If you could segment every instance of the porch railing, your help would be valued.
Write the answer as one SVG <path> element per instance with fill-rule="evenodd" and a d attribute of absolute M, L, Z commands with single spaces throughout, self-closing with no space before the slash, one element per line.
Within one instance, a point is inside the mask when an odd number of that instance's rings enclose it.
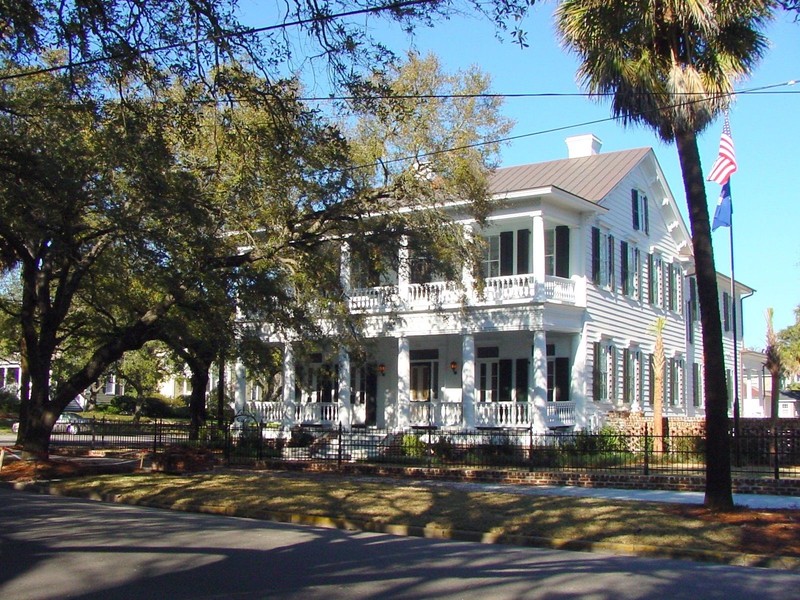
<path fill-rule="evenodd" d="M 537 298 L 538 290 L 542 289 L 544 301 L 565 304 L 576 304 L 578 296 L 576 289 L 576 282 L 571 279 L 547 275 L 544 282 L 537 282 L 532 274 L 522 274 L 488 278 L 485 282 L 484 293 L 482 297 L 462 288 L 456 282 L 434 282 L 422 284 L 410 284 L 407 288 L 407 293 L 400 297 L 398 287 L 394 285 L 352 289 L 350 296 L 350 310 L 365 312 L 377 312 L 401 308 L 410 309 L 430 309 L 442 306 L 462 303 L 466 298 L 467 304 L 482 305 Z"/>
<path fill-rule="evenodd" d="M 475 404 L 475 418 L 477 427 L 526 427 L 530 425 L 532 421 L 532 414 L 533 407 L 531 402 L 479 402 Z"/>
<path fill-rule="evenodd" d="M 458 427 L 462 426 L 463 413 L 462 408 L 462 403 L 459 401 L 433 401 L 429 402 L 410 402 L 409 421 L 412 426 Z"/>

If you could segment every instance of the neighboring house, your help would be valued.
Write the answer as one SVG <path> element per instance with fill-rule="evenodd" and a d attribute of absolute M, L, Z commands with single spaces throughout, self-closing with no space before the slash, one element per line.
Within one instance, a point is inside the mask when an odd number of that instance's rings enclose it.
<path fill-rule="evenodd" d="M 19 361 L 12 358 L 6 359 L 0 357 L 0 389 L 4 389 L 18 395 L 21 384 L 21 369 Z"/>
<path fill-rule="evenodd" d="M 482 229 L 454 204 L 452 217 L 486 240 L 483 295 L 477 294 L 467 273 L 461 283 L 442 281 L 414 269 L 413 257 L 401 256 L 401 264 L 411 264 L 379 287 L 360 287 L 354 276 L 349 294 L 351 310 L 364 315 L 364 334 L 373 350 L 366 362 L 356 363 L 344 350 L 294 364 L 292 344 L 285 344 L 282 400 L 275 402 L 254 401 L 240 368 L 235 410 L 248 412 L 265 421 L 388 428 L 431 426 L 449 429 L 496 428 L 531 428 L 535 431 L 598 429 L 611 411 L 653 413 L 653 324 L 662 317 L 665 354 L 664 415 L 704 416 L 702 342 L 690 234 L 651 148 L 601 153 L 599 139 L 590 135 L 568 138 L 569 159 L 500 169 L 492 177 L 491 188 L 498 206 Z M 729 278 L 718 276 L 725 349 L 731 392 L 733 361 L 733 305 Z M 741 299 L 754 291 L 737 283 L 735 294 L 738 347 L 741 352 Z M 344 263 L 342 281 L 348 284 L 358 269 Z"/>
<path fill-rule="evenodd" d="M 772 414 L 771 405 L 772 389 L 772 376 L 765 366 L 766 358 L 763 352 L 755 350 L 747 349 L 742 352 L 742 375 L 743 379 L 742 392 L 743 401 L 741 416 L 746 417 L 765 417 L 770 418 Z M 800 414 L 800 392 L 784 390 L 779 393 L 778 412 L 779 418 L 797 418 Z M 786 381 L 782 380 L 781 384 L 786 385 Z"/>

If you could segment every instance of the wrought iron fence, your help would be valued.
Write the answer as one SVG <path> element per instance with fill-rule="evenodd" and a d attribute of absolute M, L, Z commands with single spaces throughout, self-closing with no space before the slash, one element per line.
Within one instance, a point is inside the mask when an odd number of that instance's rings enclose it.
<path fill-rule="evenodd" d="M 427 468 L 453 467 L 522 469 L 532 471 L 570 470 L 624 472 L 631 474 L 700 475 L 705 474 L 705 438 L 701 436 L 674 436 L 632 435 L 611 432 L 595 433 L 584 432 L 539 434 L 528 430 L 483 430 L 450 432 L 435 428 L 415 428 L 404 431 L 381 430 L 372 428 L 328 429 L 317 427 L 295 427 L 288 429 L 265 423 L 238 423 L 224 427 L 208 426 L 201 428 L 195 439 L 190 439 L 190 425 L 158 422 L 139 423 L 93 420 L 81 425 L 77 431 L 54 433 L 50 442 L 56 446 L 142 450 L 158 453 L 171 446 L 188 445 L 210 449 L 231 465 L 244 465 L 262 461 L 362 463 L 413 466 Z M 744 433 L 731 444 L 731 453 L 734 476 L 780 479 L 800 478 L 800 430 L 779 430 L 763 433 Z"/>

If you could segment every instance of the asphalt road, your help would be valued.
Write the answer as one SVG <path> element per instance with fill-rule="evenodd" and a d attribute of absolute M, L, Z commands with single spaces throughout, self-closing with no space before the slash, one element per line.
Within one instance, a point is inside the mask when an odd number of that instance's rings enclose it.
<path fill-rule="evenodd" d="M 348 598 L 475 598 L 486 599 L 523 598 L 557 599 L 576 597 L 592 599 L 664 598 L 697 600 L 701 598 L 748 599 L 789 598 L 800 590 L 800 574 L 771 570 L 710 565 L 688 562 L 542 550 L 358 533 L 136 507 L 22 493 L 0 487 L 0 598 L 7 600 L 54 598 L 117 599 L 301 598 L 305 600 Z"/>

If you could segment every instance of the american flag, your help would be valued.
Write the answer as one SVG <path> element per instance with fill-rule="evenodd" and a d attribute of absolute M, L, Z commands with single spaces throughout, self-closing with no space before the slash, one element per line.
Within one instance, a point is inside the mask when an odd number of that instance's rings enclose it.
<path fill-rule="evenodd" d="M 713 181 L 722 185 L 728 182 L 729 178 L 737 169 L 737 164 L 734 149 L 734 144 L 732 138 L 728 117 L 726 114 L 720 141 L 719 154 L 709 173 L 708 180 Z"/>

